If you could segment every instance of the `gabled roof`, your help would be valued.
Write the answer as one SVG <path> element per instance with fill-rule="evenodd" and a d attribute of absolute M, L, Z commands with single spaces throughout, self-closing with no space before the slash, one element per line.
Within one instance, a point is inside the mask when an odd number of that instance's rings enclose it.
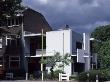
<path fill-rule="evenodd" d="M 24 16 L 24 30 L 27 31 L 35 33 L 41 33 L 41 30 L 44 29 L 44 32 L 52 30 L 52 29 L 46 20 L 44 16 L 40 13 L 36 11 L 29 8 L 23 12 Z"/>
<path fill-rule="evenodd" d="M 52 29 L 46 20 L 44 16 L 40 13 L 36 11 L 29 8 L 23 11 L 23 13 L 24 17 L 23 15 L 23 23 L 24 31 L 26 31 L 34 33 L 41 33 L 41 30 L 44 29 L 44 32 L 52 30 Z M 8 27 L 6 26 L 2 27 L 3 29 L 10 33 L 14 35 L 22 33 L 21 32 L 21 24 L 20 26 Z"/>

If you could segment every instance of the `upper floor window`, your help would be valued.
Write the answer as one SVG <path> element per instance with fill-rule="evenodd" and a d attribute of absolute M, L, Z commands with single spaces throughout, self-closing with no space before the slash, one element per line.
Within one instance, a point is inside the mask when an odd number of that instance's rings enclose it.
<path fill-rule="evenodd" d="M 0 38 L 0 48 L 2 48 L 2 38 Z"/>
<path fill-rule="evenodd" d="M 7 19 L 7 23 L 8 27 L 19 26 L 22 22 L 22 18 L 21 17 L 17 17 L 15 18 L 11 18 Z"/>

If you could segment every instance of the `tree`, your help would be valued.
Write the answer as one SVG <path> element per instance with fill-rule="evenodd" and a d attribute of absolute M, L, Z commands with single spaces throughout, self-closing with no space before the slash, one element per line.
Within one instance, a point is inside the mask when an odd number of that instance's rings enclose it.
<path fill-rule="evenodd" d="M 9 32 L 2 28 L 0 28 L 0 37 L 2 37 L 6 36 Z"/>
<path fill-rule="evenodd" d="M 98 40 L 100 41 L 104 41 L 102 42 L 109 40 L 110 40 L 110 25 L 105 25 L 107 26 L 100 26 L 95 29 L 91 34 L 91 37 L 93 37 Z"/>
<path fill-rule="evenodd" d="M 63 71 L 64 73 L 64 67 L 64 66 L 69 65 L 72 61 L 70 58 L 70 54 L 66 54 L 63 56 L 59 55 L 61 54 L 57 52 L 54 56 L 50 57 L 47 58 L 42 61 L 42 63 L 47 64 L 49 64 L 51 67 L 50 72 L 51 70 L 51 77 L 54 77 L 54 69 L 56 66 L 62 68 L 63 68 L 62 72 Z M 59 63 L 61 64 L 58 64 Z"/>
<path fill-rule="evenodd" d="M 6 22 L 6 17 L 9 16 L 14 16 L 15 15 L 17 10 L 20 10 L 24 8 L 20 5 L 20 4 L 22 0 L 0 0 L 0 24 L 1 26 L 5 26 L 6 24 L 5 20 Z"/>
<path fill-rule="evenodd" d="M 20 4 L 22 0 L 0 0 L 0 39 L 1 37 L 4 41 L 3 37 L 4 39 L 4 36 L 7 36 L 11 34 L 12 33 L 8 30 L 10 29 L 5 28 L 7 27 L 7 17 L 12 17 L 16 16 L 17 12 L 18 11 L 24 9 L 21 5 L 22 4 Z M 3 67 L 4 65 L 5 55 L 3 55 Z M 5 45 L 3 45 L 2 51 L 5 51 Z M 3 53 L 2 52 L 2 54 L 3 54 Z"/>
<path fill-rule="evenodd" d="M 100 63 L 100 67 L 103 68 L 108 68 L 109 67 L 110 69 L 110 25 L 105 25 L 107 26 L 100 26 L 95 29 L 91 34 L 91 37 L 97 39 L 97 41 L 94 41 L 92 45 L 93 52 L 98 53 L 98 63 Z"/>
<path fill-rule="evenodd" d="M 58 66 L 63 68 L 63 72 L 64 71 L 64 67 L 70 64 L 70 62 L 72 62 L 71 58 L 70 60 L 71 55 L 67 53 L 65 55 L 61 57 L 61 64 Z"/>
<path fill-rule="evenodd" d="M 100 49 L 98 53 L 99 54 L 98 58 L 99 56 L 98 60 L 100 63 L 100 65 L 102 69 L 106 68 L 110 68 L 110 40 L 105 42 L 104 42 Z"/>

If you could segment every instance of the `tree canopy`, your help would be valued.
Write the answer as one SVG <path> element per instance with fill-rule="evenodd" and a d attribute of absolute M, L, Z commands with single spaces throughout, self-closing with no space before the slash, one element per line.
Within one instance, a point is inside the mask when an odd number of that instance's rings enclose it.
<path fill-rule="evenodd" d="M 0 28 L 0 37 L 6 36 L 9 32 L 2 28 Z"/>
<path fill-rule="evenodd" d="M 100 67 L 103 68 L 110 68 L 110 25 L 105 25 L 107 26 L 100 26 L 95 29 L 91 34 L 91 37 L 97 39 L 97 40 L 92 42 L 93 44 L 92 43 L 93 52 L 98 53 L 98 62 L 100 63 Z"/>
<path fill-rule="evenodd" d="M 101 41 L 105 41 L 110 40 L 110 25 L 105 25 L 107 26 L 100 26 L 95 29 L 91 34 L 91 37 L 93 37 L 98 40 Z"/>
<path fill-rule="evenodd" d="M 6 17 L 8 16 L 12 16 L 17 12 L 15 11 L 19 10 L 23 8 L 20 4 L 22 0 L 0 0 L 0 25 L 5 25 Z"/>
<path fill-rule="evenodd" d="M 110 68 L 110 40 L 105 42 L 104 42 L 100 48 L 99 53 L 98 51 L 99 55 L 98 58 L 99 56 L 98 60 L 100 63 L 101 68 Z"/>

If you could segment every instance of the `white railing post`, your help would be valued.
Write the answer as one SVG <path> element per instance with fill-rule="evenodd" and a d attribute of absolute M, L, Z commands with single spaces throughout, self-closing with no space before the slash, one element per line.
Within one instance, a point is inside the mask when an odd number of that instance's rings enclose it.
<path fill-rule="evenodd" d="M 69 74 L 67 74 L 67 81 L 69 81 Z"/>
<path fill-rule="evenodd" d="M 98 80 L 98 75 L 96 75 L 96 82 L 100 82 Z"/>
<path fill-rule="evenodd" d="M 69 74 L 65 74 L 59 73 L 59 81 L 60 81 L 64 80 L 69 81 Z"/>
<path fill-rule="evenodd" d="M 26 80 L 28 80 L 28 73 L 26 73 Z"/>
<path fill-rule="evenodd" d="M 61 81 L 61 74 L 59 72 L 59 81 Z"/>

